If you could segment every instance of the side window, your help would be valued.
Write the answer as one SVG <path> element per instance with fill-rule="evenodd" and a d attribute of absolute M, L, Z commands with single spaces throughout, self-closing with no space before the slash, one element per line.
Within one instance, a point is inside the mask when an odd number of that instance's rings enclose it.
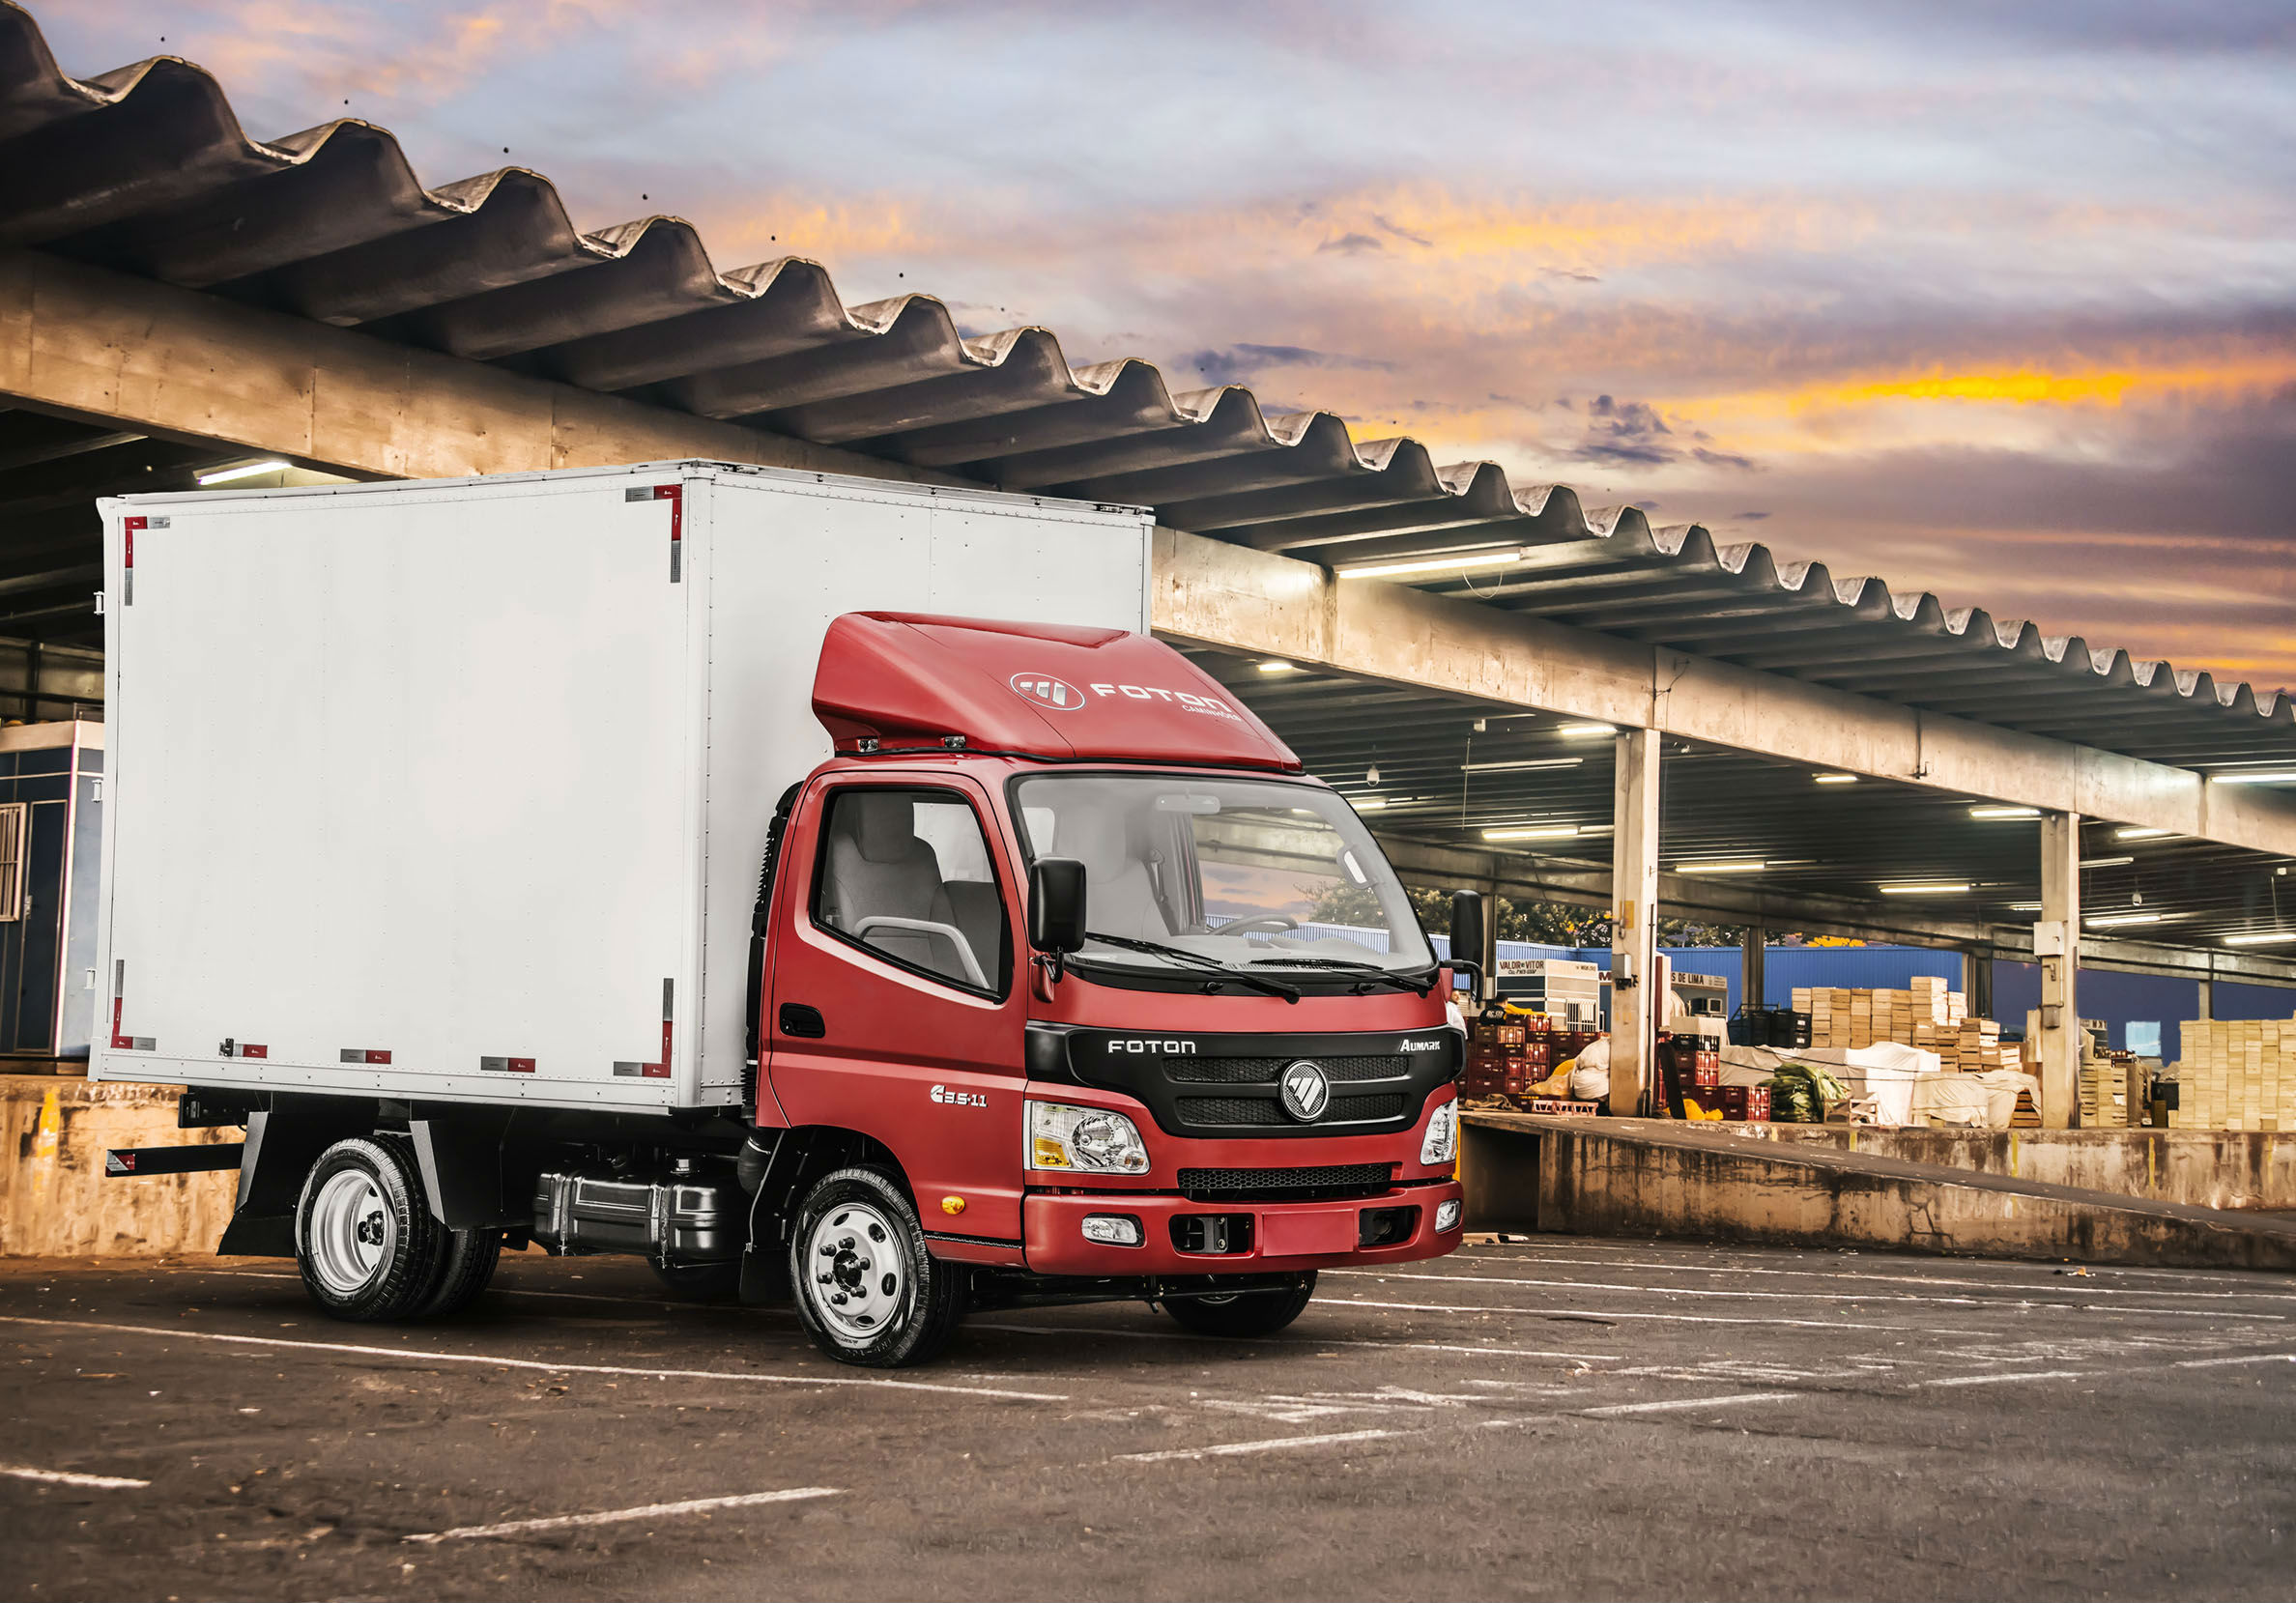
<path fill-rule="evenodd" d="M 978 816 L 961 795 L 937 789 L 844 787 L 832 792 L 825 810 L 814 912 L 818 924 L 900 964 L 973 989 L 1001 995 L 1009 984 L 1011 948 L 1006 916 Z"/>

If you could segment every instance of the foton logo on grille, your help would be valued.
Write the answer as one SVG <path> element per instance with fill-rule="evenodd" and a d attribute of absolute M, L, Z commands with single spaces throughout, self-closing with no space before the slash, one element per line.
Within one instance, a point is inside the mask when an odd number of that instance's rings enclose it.
<path fill-rule="evenodd" d="M 1161 1040 L 1139 1038 L 1110 1039 L 1105 1047 L 1106 1053 L 1191 1055 L 1198 1050 L 1196 1042 L 1175 1039 Z"/>
<path fill-rule="evenodd" d="M 1033 704 L 1060 711 L 1079 710 L 1085 702 L 1082 693 L 1060 678 L 1037 673 L 1018 673 L 1009 680 L 1010 689 Z"/>

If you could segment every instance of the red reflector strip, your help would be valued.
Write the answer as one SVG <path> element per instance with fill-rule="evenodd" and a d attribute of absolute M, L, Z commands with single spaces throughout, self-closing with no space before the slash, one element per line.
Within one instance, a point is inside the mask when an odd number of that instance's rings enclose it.
<path fill-rule="evenodd" d="M 268 1047 L 261 1045 L 240 1043 L 233 1045 L 231 1055 L 238 1058 L 264 1059 L 268 1058 Z"/>
<path fill-rule="evenodd" d="M 360 1048 L 346 1048 L 339 1051 L 339 1061 L 344 1064 L 362 1065 L 388 1065 L 391 1061 L 391 1053 L 387 1050 L 380 1050 Z"/>
<path fill-rule="evenodd" d="M 530 1057 L 515 1057 L 482 1056 L 480 1060 L 481 1070 L 485 1072 L 534 1073 L 536 1061 Z"/>

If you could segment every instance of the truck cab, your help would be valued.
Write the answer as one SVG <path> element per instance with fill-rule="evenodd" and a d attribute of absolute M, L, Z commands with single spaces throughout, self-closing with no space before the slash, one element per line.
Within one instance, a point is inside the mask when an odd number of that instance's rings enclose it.
<path fill-rule="evenodd" d="M 842 616 L 829 627 L 814 701 L 838 753 L 787 797 L 764 908 L 758 1127 L 788 1131 L 854 1130 L 897 1159 L 933 1259 L 980 1267 L 992 1296 L 1160 1295 L 1218 1280 L 1234 1302 L 1176 1296 L 1165 1305 L 1230 1330 L 1289 1320 L 1325 1266 L 1428 1258 L 1458 1243 L 1455 1081 L 1464 1054 L 1441 970 L 1398 881 L 1356 814 L 1217 683 L 1165 645 L 1134 634 L 877 615 Z M 867 1350 L 892 1311 L 889 1295 L 836 1274 L 835 1231 L 799 1230 L 795 1291 L 816 1333 Z"/>

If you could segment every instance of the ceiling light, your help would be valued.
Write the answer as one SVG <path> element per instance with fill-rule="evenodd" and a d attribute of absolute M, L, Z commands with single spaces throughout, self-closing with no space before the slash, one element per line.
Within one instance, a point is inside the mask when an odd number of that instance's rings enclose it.
<path fill-rule="evenodd" d="M 1481 832 L 1484 840 L 1493 842 L 1545 839 L 1557 839 L 1574 837 L 1579 833 L 1577 826 L 1569 824 L 1554 825 L 1517 826 L 1487 829 Z"/>
<path fill-rule="evenodd" d="M 1374 763 L 1367 768 L 1365 776 L 1365 782 L 1372 785 L 1378 785 L 1381 781 L 1381 776 L 1378 764 Z"/>
<path fill-rule="evenodd" d="M 1763 872 L 1769 866 L 1766 861 L 1757 860 L 1692 863 L 1678 863 L 1675 867 L 1678 873 L 1738 873 Z"/>
<path fill-rule="evenodd" d="M 1974 819 L 1991 820 L 2021 819 L 2038 817 L 2041 811 L 2036 807 L 1988 804 L 1969 807 L 1968 814 Z"/>
<path fill-rule="evenodd" d="M 1351 798 L 1351 805 L 1358 811 L 1385 809 L 1388 805 L 1388 798 L 1380 795 L 1363 795 Z"/>
<path fill-rule="evenodd" d="M 1461 771 L 1469 773 L 1555 769 L 1580 765 L 1585 759 L 1575 757 L 1555 759 L 1520 759 L 1461 763 Z"/>
<path fill-rule="evenodd" d="M 2041 912 L 2043 904 L 2038 902 L 2020 902 L 2008 903 L 2008 909 L 2014 911 Z"/>
<path fill-rule="evenodd" d="M 291 465 L 280 460 L 267 460 L 196 475 L 196 484 L 206 487 L 285 470 Z"/>
<path fill-rule="evenodd" d="M 2226 935 L 2224 939 L 2226 945 L 2256 945 L 2296 941 L 2296 930 L 2282 930 Z"/>
<path fill-rule="evenodd" d="M 2086 868 L 2105 868 L 2131 865 L 2137 860 L 2130 854 L 2083 860 L 2082 866 Z"/>
<path fill-rule="evenodd" d="M 1562 725 L 1556 732 L 1565 737 L 1578 738 L 1616 735 L 1618 731 L 1616 725 L 1600 722 L 1582 722 Z"/>
<path fill-rule="evenodd" d="M 1924 883 L 1883 884 L 1879 887 L 1880 894 L 1898 896 L 1937 896 L 1968 894 L 1972 887 L 1968 882 L 1954 883 Z"/>
<path fill-rule="evenodd" d="M 1271 659 L 1258 664 L 1258 671 L 1264 673 L 1283 673 L 1297 671 L 1297 666 L 1287 661 Z"/>
<path fill-rule="evenodd" d="M 2296 771 L 2280 770 L 2215 773 L 2208 776 L 2214 783 L 2222 785 L 2242 785 L 2296 783 Z"/>
<path fill-rule="evenodd" d="M 1357 579 L 1503 566 L 1525 558 L 1527 552 L 1521 548 L 1512 548 L 1505 551 L 1404 560 L 1339 569 L 1336 576 L 1341 579 Z"/>
<path fill-rule="evenodd" d="M 1857 783 L 1860 777 L 1853 774 L 1836 772 L 1814 775 L 1814 783 L 1822 785 L 1846 785 Z"/>
<path fill-rule="evenodd" d="M 2093 916 L 2083 920 L 2086 925 L 2097 928 L 2153 924 L 2162 922 L 2166 915 L 2156 912 L 2134 912 L 2127 913 Z"/>
<path fill-rule="evenodd" d="M 2165 828 L 2153 826 L 2125 826 L 2115 830 L 2114 838 L 2122 841 L 2164 838 L 2175 833 Z"/>

